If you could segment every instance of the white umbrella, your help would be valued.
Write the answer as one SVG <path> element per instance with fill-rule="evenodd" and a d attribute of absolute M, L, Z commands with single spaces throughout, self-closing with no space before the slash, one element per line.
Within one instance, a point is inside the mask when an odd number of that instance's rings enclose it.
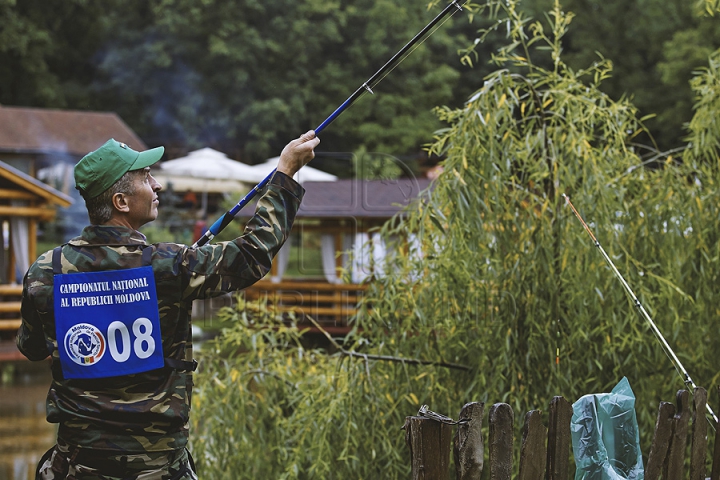
<path fill-rule="evenodd" d="M 153 177 L 166 189 L 170 188 L 176 192 L 190 191 L 208 193 L 233 193 L 237 194 L 251 190 L 249 184 L 238 180 L 228 179 L 204 178 L 193 176 L 173 175 L 160 171 L 158 172 L 152 172 Z"/>
<path fill-rule="evenodd" d="M 209 192 L 247 191 L 255 184 L 261 181 L 264 177 L 248 165 L 230 159 L 223 153 L 210 148 L 205 148 L 188 153 L 187 156 L 160 163 L 161 172 L 153 176 L 162 184 L 170 186 L 177 191 L 189 190 L 202 193 L 201 206 L 202 210 L 206 211 L 208 201 L 207 197 Z"/>
<path fill-rule="evenodd" d="M 171 175 L 218 179 L 231 179 L 253 184 L 260 182 L 264 177 L 256 170 L 250 166 L 228 158 L 224 153 L 208 148 L 205 148 L 191 152 L 185 157 L 167 161 L 160 164 L 160 168 L 166 173 Z"/>
<path fill-rule="evenodd" d="M 311 167 L 307 165 L 300 169 L 293 178 L 299 183 L 303 183 L 307 181 L 336 181 L 337 177 L 333 175 Z M 251 166 L 255 171 L 261 173 L 263 179 L 278 166 L 279 157 L 274 157 L 261 164 Z"/>

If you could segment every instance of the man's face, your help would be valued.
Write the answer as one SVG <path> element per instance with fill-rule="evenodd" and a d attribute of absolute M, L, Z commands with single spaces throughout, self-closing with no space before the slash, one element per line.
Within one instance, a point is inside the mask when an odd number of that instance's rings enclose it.
<path fill-rule="evenodd" d="M 148 167 L 135 173 L 134 180 L 135 194 L 127 196 L 127 203 L 129 207 L 129 211 L 128 220 L 133 228 L 137 230 L 143 225 L 156 219 L 158 215 L 158 208 L 159 202 L 157 194 L 163 187 L 155 180 L 150 173 L 150 168 Z"/>

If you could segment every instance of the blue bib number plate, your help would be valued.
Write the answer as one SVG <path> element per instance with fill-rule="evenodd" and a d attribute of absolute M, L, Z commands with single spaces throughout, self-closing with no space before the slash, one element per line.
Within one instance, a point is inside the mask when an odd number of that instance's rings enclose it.
<path fill-rule="evenodd" d="M 146 372 L 164 366 L 157 298 L 152 267 L 148 266 L 133 269 L 54 275 L 54 309 L 59 356 L 64 377 L 80 379 L 102 378 Z"/>

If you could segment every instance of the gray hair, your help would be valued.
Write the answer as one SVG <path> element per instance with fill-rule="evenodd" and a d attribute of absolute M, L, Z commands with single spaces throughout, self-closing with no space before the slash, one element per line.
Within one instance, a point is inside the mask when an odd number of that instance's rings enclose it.
<path fill-rule="evenodd" d="M 123 193 L 129 195 L 135 195 L 135 186 L 134 179 L 138 172 L 143 170 L 127 171 L 122 177 L 106 190 L 96 197 L 89 199 L 84 197 L 90 221 L 94 225 L 101 225 L 107 223 L 112 217 L 114 209 L 112 201 L 113 196 L 118 193 Z"/>

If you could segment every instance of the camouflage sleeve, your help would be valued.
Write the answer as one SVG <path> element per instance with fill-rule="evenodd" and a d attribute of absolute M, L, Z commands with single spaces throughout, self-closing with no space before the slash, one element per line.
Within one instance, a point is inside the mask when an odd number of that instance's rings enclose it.
<path fill-rule="evenodd" d="M 305 190 L 296 182 L 285 174 L 277 172 L 269 184 L 266 191 L 258 202 L 254 216 L 246 224 L 243 235 L 233 240 L 210 245 L 205 245 L 196 249 L 186 249 L 183 254 L 182 264 L 187 270 L 189 282 L 184 296 L 195 298 L 242 289 L 258 281 L 270 271 L 272 260 L 288 237 Z"/>
<path fill-rule="evenodd" d="M 45 359 L 49 354 L 44 334 L 42 321 L 37 311 L 30 298 L 29 291 L 29 283 L 33 281 L 32 271 L 37 268 L 37 261 L 24 277 L 21 307 L 21 314 L 22 322 L 16 337 L 16 343 L 20 352 L 30 360 L 37 361 Z"/>

